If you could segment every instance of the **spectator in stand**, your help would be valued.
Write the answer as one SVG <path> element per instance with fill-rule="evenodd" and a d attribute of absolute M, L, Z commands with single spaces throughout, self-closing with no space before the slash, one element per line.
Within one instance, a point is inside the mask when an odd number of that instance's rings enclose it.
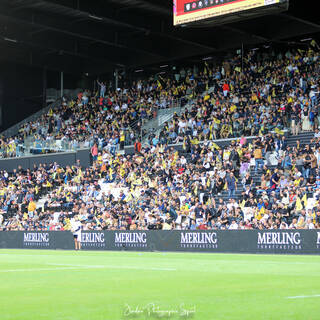
<path fill-rule="evenodd" d="M 94 161 L 96 161 L 98 156 L 98 149 L 97 144 L 94 144 L 91 149 L 91 154 L 93 162 Z"/>
<path fill-rule="evenodd" d="M 258 145 L 257 145 L 254 150 L 254 154 L 253 152 L 255 163 L 255 170 L 256 172 L 263 167 L 264 163 L 262 156 L 262 150 L 260 146 Z"/>
<path fill-rule="evenodd" d="M 99 80 L 97 80 L 97 84 L 99 85 L 100 89 L 100 97 L 104 98 L 105 97 L 106 89 L 106 84 L 103 82 L 99 82 Z"/>
<path fill-rule="evenodd" d="M 234 176 L 233 172 L 231 171 L 229 175 L 228 175 L 226 179 L 227 183 L 228 193 L 229 198 L 234 198 L 235 196 L 235 192 L 237 189 L 237 181 L 235 177 Z"/>

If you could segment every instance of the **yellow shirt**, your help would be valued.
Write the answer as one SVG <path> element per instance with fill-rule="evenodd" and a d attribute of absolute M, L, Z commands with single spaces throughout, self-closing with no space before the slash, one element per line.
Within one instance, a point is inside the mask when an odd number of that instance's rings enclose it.
<path fill-rule="evenodd" d="M 35 202 L 31 201 L 30 202 L 28 206 L 28 212 L 32 212 L 36 210 L 36 206 Z"/>

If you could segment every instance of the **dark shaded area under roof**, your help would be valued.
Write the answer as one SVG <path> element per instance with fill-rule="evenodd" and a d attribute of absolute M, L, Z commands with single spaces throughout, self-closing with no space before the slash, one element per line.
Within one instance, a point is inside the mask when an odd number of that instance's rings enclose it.
<path fill-rule="evenodd" d="M 198 26 L 174 27 L 172 20 L 172 1 L 166 0 L 13 0 L 1 0 L 0 5 L 0 60 L 9 60 L 17 63 L 36 66 L 73 73 L 103 74 L 118 69 L 132 70 L 145 65 L 166 63 L 190 57 L 212 54 L 220 54 L 229 50 L 239 48 L 243 42 L 247 46 L 254 46 L 265 43 L 276 44 L 287 43 L 293 39 L 300 39 L 307 36 L 316 36 L 320 29 L 318 22 L 317 10 L 299 0 L 291 0 L 288 12 L 259 17 L 234 23 L 211 26 Z"/>

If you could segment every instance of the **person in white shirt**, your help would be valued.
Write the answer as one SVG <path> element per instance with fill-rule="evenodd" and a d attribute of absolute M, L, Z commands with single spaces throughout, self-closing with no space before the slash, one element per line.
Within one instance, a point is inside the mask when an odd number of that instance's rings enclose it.
<path fill-rule="evenodd" d="M 282 221 L 280 226 L 281 227 L 279 228 L 284 230 L 288 229 L 288 226 L 286 222 Z"/>
<path fill-rule="evenodd" d="M 185 166 L 187 162 L 185 157 L 183 155 L 180 160 L 181 165 L 184 166 Z"/>
<path fill-rule="evenodd" d="M 306 227 L 308 229 L 315 229 L 315 227 L 312 221 L 313 220 L 309 218 L 308 220 L 307 218 L 307 222 Z"/>
<path fill-rule="evenodd" d="M 75 250 L 80 250 L 81 248 L 81 233 L 82 225 L 80 221 L 79 220 L 78 216 L 76 216 L 72 219 L 71 220 L 71 230 L 73 234 L 75 245 Z"/>
<path fill-rule="evenodd" d="M 239 207 L 238 203 L 234 200 L 236 199 L 229 199 L 229 203 L 228 201 L 227 206 L 228 210 L 232 210 L 232 208 L 236 208 L 235 209 Z"/>
<path fill-rule="evenodd" d="M 231 230 L 237 230 L 238 229 L 238 225 L 234 219 L 228 229 Z"/>
<path fill-rule="evenodd" d="M 317 127 L 314 134 L 314 138 L 320 138 L 320 132 L 318 128 Z"/>

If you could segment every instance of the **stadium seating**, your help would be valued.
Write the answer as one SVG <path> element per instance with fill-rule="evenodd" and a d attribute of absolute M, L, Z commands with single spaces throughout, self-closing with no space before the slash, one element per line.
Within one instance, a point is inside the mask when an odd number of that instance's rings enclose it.
<path fill-rule="evenodd" d="M 44 168 L 36 168 L 31 172 L 1 173 L 2 187 L 2 230 L 34 230 L 38 229 L 61 230 L 70 230 L 70 218 L 78 214 L 86 230 L 107 229 L 249 229 L 254 228 L 281 229 L 292 228 L 307 229 L 320 228 L 320 209 L 318 202 L 320 183 L 319 165 L 320 161 L 319 145 L 320 141 L 318 113 L 318 54 L 307 52 L 303 55 L 288 52 L 260 62 L 252 53 L 248 55 L 244 74 L 239 68 L 239 59 L 235 58 L 229 62 L 233 73 L 220 68 L 214 69 L 206 65 L 204 71 L 196 77 L 191 75 L 173 87 L 169 79 L 150 83 L 148 85 L 111 93 L 105 99 L 86 92 L 80 93 L 76 101 L 66 101 L 58 108 L 51 111 L 36 122 L 24 126 L 18 138 L 26 141 L 36 135 L 39 140 L 67 141 L 77 147 L 82 144 L 90 147 L 95 144 L 97 148 L 92 151 L 93 165 L 84 171 L 78 164 L 70 168 L 58 168 L 54 165 Z M 177 114 L 169 110 L 162 113 L 166 121 L 155 126 L 152 133 L 145 132 L 146 141 L 141 150 L 135 144 L 135 154 L 121 155 L 116 152 L 118 145 L 133 144 L 143 129 L 142 124 L 155 118 L 158 109 L 173 105 L 174 97 L 185 99 Z M 9 155 L 15 155 L 15 151 L 10 152 L 13 138 L 1 141 L 5 148 L 9 148 Z M 18 188 L 22 190 L 23 200 L 16 201 Z"/>
<path fill-rule="evenodd" d="M 3 158 L 42 153 L 76 150 L 80 148 L 91 147 L 98 140 L 101 148 L 107 145 L 113 150 L 119 149 L 121 137 L 123 137 L 125 145 L 133 145 L 138 136 L 146 132 L 145 123 L 156 116 L 157 110 L 174 107 L 181 104 L 181 98 L 185 93 L 187 86 L 181 85 L 166 90 L 166 95 L 161 91 L 164 85 L 170 86 L 170 79 L 162 79 L 162 81 L 147 82 L 134 84 L 131 88 L 124 88 L 108 92 L 108 96 L 103 97 L 97 92 L 93 93 L 88 90 L 79 93 L 75 99 L 65 98 L 59 104 L 55 104 L 47 112 L 31 122 L 26 122 L 20 127 L 18 135 L 7 138 L 3 137 L 0 141 L 0 153 Z"/>

